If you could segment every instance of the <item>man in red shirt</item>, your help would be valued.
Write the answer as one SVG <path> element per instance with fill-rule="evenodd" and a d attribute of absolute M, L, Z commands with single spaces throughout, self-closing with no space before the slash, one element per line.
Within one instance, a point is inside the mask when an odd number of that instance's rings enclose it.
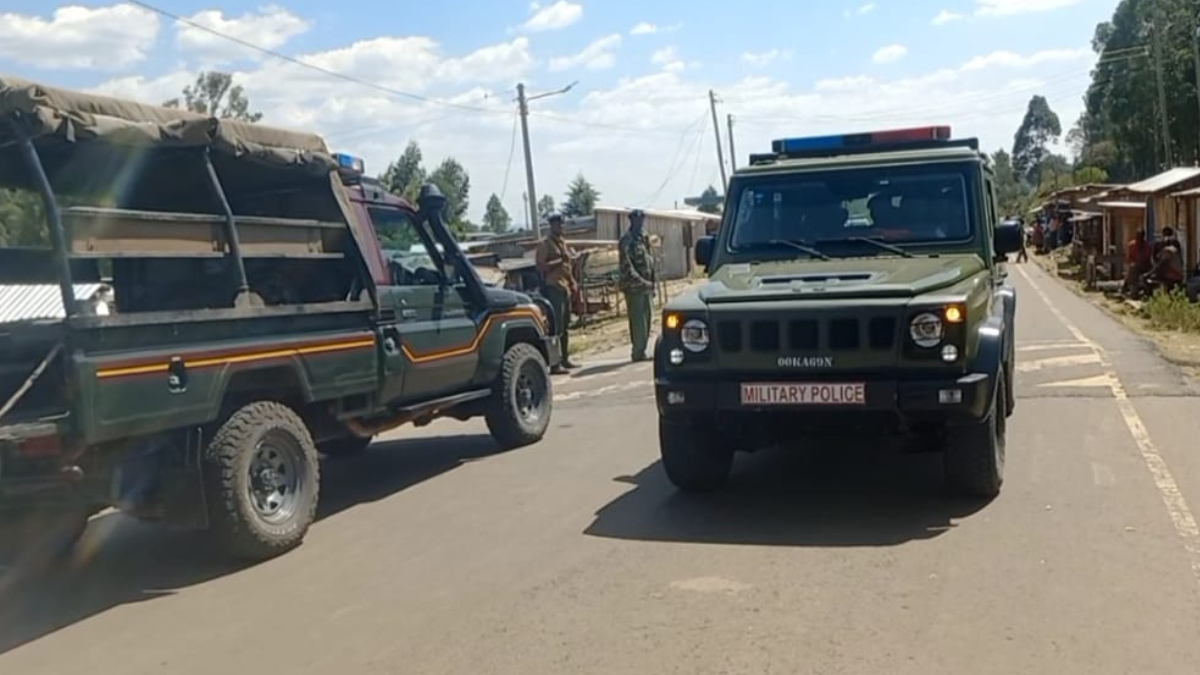
<path fill-rule="evenodd" d="M 1138 230 L 1134 238 L 1127 243 L 1125 259 L 1126 267 L 1126 273 L 1123 292 L 1128 293 L 1137 290 L 1137 285 L 1143 274 L 1149 271 L 1151 264 L 1151 249 L 1146 240 L 1145 230 Z"/>

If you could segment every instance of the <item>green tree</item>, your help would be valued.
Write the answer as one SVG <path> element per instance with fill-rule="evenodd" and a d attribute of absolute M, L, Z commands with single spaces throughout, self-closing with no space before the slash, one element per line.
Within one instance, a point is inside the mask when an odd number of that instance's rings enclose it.
<path fill-rule="evenodd" d="M 40 196 L 32 191 L 4 188 L 0 188 L 0 246 L 23 247 L 42 247 L 50 245 L 43 215 L 44 211 Z"/>
<path fill-rule="evenodd" d="M 719 198 L 720 194 L 713 185 L 708 185 L 699 197 L 705 202 L 696 208 L 703 213 L 717 214 L 721 213 L 722 208 L 719 202 Z"/>
<path fill-rule="evenodd" d="M 503 205 L 499 197 L 493 192 L 486 203 L 482 229 L 491 232 L 499 234 L 507 232 L 511 224 L 511 217 Z"/>
<path fill-rule="evenodd" d="M 469 176 L 464 167 L 454 158 L 445 158 L 429 175 L 428 180 L 437 186 L 447 198 L 446 217 L 451 228 L 457 233 L 469 231 L 472 226 L 467 219 L 467 213 L 469 206 L 470 181 Z"/>
<path fill-rule="evenodd" d="M 423 156 L 419 145 L 414 141 L 410 141 L 400 157 L 389 165 L 379 179 L 388 191 L 415 203 L 418 196 L 420 188 L 426 181 L 426 174 L 422 164 Z"/>
<path fill-rule="evenodd" d="M 218 71 L 206 71 L 199 74 L 194 84 L 184 87 L 182 94 L 182 105 L 188 110 L 221 118 L 249 122 L 259 122 L 263 116 L 261 112 L 252 112 L 249 100 L 242 86 L 234 83 L 232 74 Z M 163 103 L 167 107 L 181 107 L 181 98 L 174 98 Z"/>
<path fill-rule="evenodd" d="M 591 215 L 601 194 L 580 172 L 571 182 L 566 193 L 566 199 L 563 203 L 561 210 L 565 217 L 578 217 Z"/>
<path fill-rule="evenodd" d="M 537 220 L 540 222 L 545 221 L 550 215 L 556 211 L 556 204 L 553 195 L 545 194 L 537 201 L 538 214 L 537 212 Z"/>
<path fill-rule="evenodd" d="M 1039 185 L 1042 179 L 1043 167 L 1050 153 L 1048 146 L 1062 135 L 1062 127 L 1057 114 L 1053 112 L 1044 96 L 1036 95 L 1030 99 L 1023 121 L 1014 136 L 1014 144 L 1012 154 L 1012 164 L 1017 174 L 1031 185 Z"/>
<path fill-rule="evenodd" d="M 1157 172 L 1165 166 L 1154 58 L 1150 48 L 1156 36 L 1160 44 L 1171 156 L 1176 164 L 1190 165 L 1200 159 L 1200 113 L 1197 108 L 1196 76 L 1193 47 L 1197 6 L 1195 0 L 1122 0 L 1117 3 L 1110 20 L 1097 25 L 1091 45 L 1098 58 L 1085 99 L 1085 111 L 1079 120 L 1084 138 L 1080 162 L 1106 170 L 1110 180 L 1117 182 L 1133 181 Z"/>
<path fill-rule="evenodd" d="M 1018 214 L 1025 210 L 1026 202 L 1028 198 L 1028 191 L 1014 170 L 1011 155 L 1003 149 L 999 149 L 992 154 L 991 159 L 995 174 L 996 197 L 1000 208 L 1003 212 L 1011 214 Z"/>

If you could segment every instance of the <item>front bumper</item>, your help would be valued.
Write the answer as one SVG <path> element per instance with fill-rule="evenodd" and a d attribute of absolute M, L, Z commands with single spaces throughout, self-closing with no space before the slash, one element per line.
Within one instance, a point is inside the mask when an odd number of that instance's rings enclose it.
<path fill-rule="evenodd" d="M 864 401 L 853 404 L 803 404 L 759 405 L 742 403 L 742 383 L 794 384 L 796 380 L 767 380 L 750 376 L 738 379 L 685 379 L 659 375 L 655 381 L 656 400 L 660 415 L 671 417 L 676 416 L 736 414 L 782 414 L 792 418 L 808 416 L 817 419 L 836 413 L 843 415 L 892 413 L 902 418 L 921 419 L 941 419 L 951 423 L 982 420 L 990 408 L 995 390 L 995 378 L 987 373 L 968 373 L 955 376 L 866 380 Z M 864 382 L 863 378 L 826 378 L 814 382 L 835 385 L 850 382 Z M 813 383 L 813 378 L 805 378 L 802 382 Z"/>

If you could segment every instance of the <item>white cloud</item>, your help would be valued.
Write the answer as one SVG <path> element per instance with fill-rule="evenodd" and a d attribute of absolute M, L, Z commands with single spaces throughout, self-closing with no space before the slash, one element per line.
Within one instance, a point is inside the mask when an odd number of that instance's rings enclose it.
<path fill-rule="evenodd" d="M 1026 67 L 1049 62 L 1074 61 L 1090 59 L 1093 55 L 1090 49 L 1048 49 L 1036 53 L 1025 55 L 1018 54 L 1008 51 L 997 51 L 986 55 L 975 57 L 966 62 L 962 67 L 963 71 L 980 70 L 991 67 Z"/>
<path fill-rule="evenodd" d="M 976 13 L 980 15 L 1014 15 L 1054 10 L 1078 4 L 1084 0 L 976 0 Z"/>
<path fill-rule="evenodd" d="M 962 14 L 947 10 L 942 10 L 933 18 L 931 23 L 934 25 L 942 25 L 965 18 Z"/>
<path fill-rule="evenodd" d="M 871 13 L 876 7 L 875 2 L 868 2 L 852 10 L 850 8 L 843 11 L 844 16 L 849 17 L 857 15 L 859 16 Z"/>
<path fill-rule="evenodd" d="M 534 2 L 530 7 L 535 13 L 522 25 L 525 30 L 536 32 L 561 29 L 575 23 L 582 17 L 583 11 L 582 5 L 564 0 L 558 0 L 552 4 L 543 7 Z"/>
<path fill-rule="evenodd" d="M 885 64 L 894 62 L 902 58 L 908 53 L 908 49 L 904 45 L 894 44 L 879 49 L 872 55 L 872 61 L 877 64 Z"/>
<path fill-rule="evenodd" d="M 207 62 L 217 64 L 248 57 L 260 57 L 259 53 L 215 34 L 230 36 L 266 49 L 277 49 L 292 38 L 305 32 L 310 28 L 311 23 L 279 6 L 267 6 L 254 13 L 249 12 L 239 17 L 226 17 L 221 10 L 205 10 L 186 18 L 193 23 L 213 31 L 207 31 L 184 22 L 177 22 L 178 33 L 176 39 L 178 48 Z"/>
<path fill-rule="evenodd" d="M 93 8 L 74 5 L 57 8 L 49 19 L 36 15 L 26 15 L 10 12 L 0 14 L 0 58 L 45 68 L 114 69 L 125 67 L 143 60 L 156 41 L 160 27 L 159 16 L 132 4 L 122 3 L 110 6 Z"/>
<path fill-rule="evenodd" d="M 943 123 L 952 125 L 956 136 L 978 136 L 986 149 L 1009 145 L 1031 95 L 1045 92 L 1062 120 L 1073 120 L 1081 110 L 1081 95 L 1088 85 L 1088 50 L 1055 49 L 1037 53 L 998 51 L 960 60 L 957 64 L 907 77 L 891 78 L 872 72 L 799 85 L 761 74 L 728 80 L 694 72 L 678 55 L 664 51 L 646 73 L 623 78 L 608 87 L 541 99 L 531 104 L 530 127 L 539 191 L 561 198 L 571 177 L 581 171 L 603 192 L 603 203 L 663 208 L 720 180 L 708 126 L 697 125 L 683 135 L 686 125 L 708 115 L 708 89 L 715 89 L 724 101 L 722 110 L 738 115 L 737 144 L 742 154 L 767 148 L 771 139 L 787 135 L 833 133 Z M 326 51 L 298 56 L 302 60 L 388 87 L 479 109 L 467 111 L 388 94 L 273 59 L 245 63 L 235 74 L 266 123 L 321 133 L 333 148 L 363 156 L 371 173 L 382 171 L 412 139 L 420 143 L 429 167 L 449 155 L 458 158 L 470 172 L 472 187 L 471 216 L 478 220 L 488 194 L 497 192 L 517 223 L 523 219 L 520 152 L 508 167 L 514 111 L 512 85 L 529 78 L 534 64 L 529 40 L 523 36 L 466 53 L 446 53 L 437 41 L 417 35 L 364 40 Z M 194 77 L 194 69 L 158 76 L 129 76 L 102 83 L 99 90 L 155 102 L 177 95 Z M 568 60 L 567 67 L 600 67 L 620 44 L 619 36 L 606 36 Z M 534 86 L 534 93 L 561 85 L 559 77 Z M 1078 79 L 1066 81 L 1055 70 L 1079 70 Z M 668 175 L 671 179 L 657 198 L 647 200 Z M 678 167 L 667 166 L 682 144 Z"/>
<path fill-rule="evenodd" d="M 615 56 L 613 52 L 621 43 L 622 39 L 619 34 L 612 34 L 596 40 L 574 55 L 552 58 L 548 66 L 550 70 L 555 72 L 579 68 L 585 68 L 589 70 L 602 70 L 610 68 L 615 64 Z"/>
<path fill-rule="evenodd" d="M 676 48 L 672 46 L 668 46 L 655 51 L 652 55 L 650 59 L 652 63 L 661 65 L 677 61 L 678 60 L 678 56 Z"/>
<path fill-rule="evenodd" d="M 630 35 L 645 35 L 659 33 L 667 33 L 677 31 L 682 25 L 678 23 L 667 26 L 662 26 L 649 22 L 638 22 L 630 31 Z"/>
<path fill-rule="evenodd" d="M 745 52 L 740 55 L 740 60 L 747 65 L 754 67 L 765 67 L 779 60 L 784 60 L 790 58 L 791 54 L 790 50 L 773 49 L 763 52 Z"/>

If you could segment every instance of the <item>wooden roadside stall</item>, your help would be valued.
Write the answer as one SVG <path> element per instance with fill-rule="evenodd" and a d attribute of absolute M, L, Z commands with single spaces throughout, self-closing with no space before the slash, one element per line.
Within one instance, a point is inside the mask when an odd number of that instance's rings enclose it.
<path fill-rule="evenodd" d="M 1185 269 L 1194 270 L 1200 263 L 1200 252 L 1197 245 L 1200 241 L 1200 187 L 1174 192 L 1171 196 L 1175 202 L 1175 225 L 1180 237 L 1185 258 Z M 1194 242 L 1190 246 L 1186 242 Z"/>

